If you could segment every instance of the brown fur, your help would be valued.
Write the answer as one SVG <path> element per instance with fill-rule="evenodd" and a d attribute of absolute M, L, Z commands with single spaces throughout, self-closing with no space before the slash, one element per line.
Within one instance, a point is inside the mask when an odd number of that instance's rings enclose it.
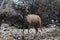
<path fill-rule="evenodd" d="M 40 16 L 33 14 L 28 14 L 25 18 L 25 24 L 29 25 L 28 26 L 28 40 L 29 40 L 29 29 L 33 27 L 36 29 L 36 34 L 38 32 L 38 28 L 37 30 L 38 26 L 41 30 L 42 32 L 41 20 Z M 32 25 L 33 25 L 33 26 L 32 27 Z"/>
<path fill-rule="evenodd" d="M 28 25 L 29 29 L 32 28 L 32 25 L 36 25 L 34 27 L 37 31 L 37 28 L 40 28 L 41 30 L 41 20 L 40 16 L 34 14 L 30 14 L 26 16 L 25 19 Z"/>

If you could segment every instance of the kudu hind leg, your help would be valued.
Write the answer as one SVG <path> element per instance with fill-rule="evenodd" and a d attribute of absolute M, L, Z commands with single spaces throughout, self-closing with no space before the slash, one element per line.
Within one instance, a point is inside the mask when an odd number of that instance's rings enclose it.
<path fill-rule="evenodd" d="M 38 28 L 42 31 L 43 31 L 42 28 L 41 22 L 38 26 Z"/>

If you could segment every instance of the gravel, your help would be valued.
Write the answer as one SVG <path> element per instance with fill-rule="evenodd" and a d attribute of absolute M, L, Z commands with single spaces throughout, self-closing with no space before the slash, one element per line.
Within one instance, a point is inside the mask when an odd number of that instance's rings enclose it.
<path fill-rule="evenodd" d="M 32 27 L 29 31 L 29 35 L 28 33 L 28 29 L 24 29 L 24 31 L 23 33 L 23 29 L 19 29 L 12 27 L 14 26 L 11 27 L 7 24 L 5 24 L 3 23 L 0 28 L 0 40 L 56 40 L 60 40 L 60 30 L 57 28 L 42 28 L 43 30 L 42 32 L 38 27 L 38 31 L 36 35 L 36 30 L 33 28 Z M 30 39 L 28 39 L 28 38 L 29 38 Z"/>

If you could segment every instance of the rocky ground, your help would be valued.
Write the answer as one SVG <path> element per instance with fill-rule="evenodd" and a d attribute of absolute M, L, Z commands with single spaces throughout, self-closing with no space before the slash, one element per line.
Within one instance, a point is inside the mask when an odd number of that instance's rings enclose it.
<path fill-rule="evenodd" d="M 0 28 L 0 40 L 56 40 L 60 40 L 60 28 L 51 28 L 53 27 L 49 28 L 43 28 L 43 31 L 41 31 L 38 27 L 38 30 L 37 35 L 35 29 L 31 28 L 29 31 L 29 36 L 28 33 L 28 29 L 24 29 L 24 33 L 23 34 L 23 29 L 17 29 L 12 26 L 11 28 L 8 24 L 3 23 Z M 28 39 L 28 38 L 29 38 L 30 39 Z"/>
<path fill-rule="evenodd" d="M 18 21 L 18 20 L 21 20 L 23 17 L 22 16 L 24 16 L 26 11 L 27 12 L 32 14 L 33 13 L 36 14 L 37 13 L 39 16 L 41 16 L 43 22 L 41 23 L 46 26 L 44 26 L 49 28 L 42 28 L 44 30 L 42 31 L 38 28 L 38 32 L 36 33 L 36 30 L 34 28 L 32 28 L 29 30 L 29 34 L 28 34 L 28 29 L 24 29 L 24 32 L 23 32 L 23 29 L 17 29 L 17 27 L 15 28 L 14 26 L 10 26 L 8 24 L 5 24 L 4 21 L 3 24 L 1 25 L 1 27 L 0 27 L 0 40 L 60 40 L 60 27 L 57 27 L 60 26 L 60 2 L 57 2 L 55 1 L 54 0 L 52 1 L 52 0 L 50 1 L 50 0 L 47 1 L 47 0 L 45 0 L 46 2 L 42 2 L 39 0 L 40 2 L 36 1 L 36 3 L 34 2 L 35 0 L 33 1 L 32 0 L 30 1 L 30 0 L 26 1 L 25 0 L 22 1 L 22 0 L 19 1 L 19 0 L 17 0 L 15 1 L 15 0 L 12 0 L 13 2 L 10 1 L 9 0 L 4 0 L 2 1 L 2 0 L 0 0 L 1 2 L 0 2 L 0 16 L 1 16 L 1 13 L 4 16 L 0 17 L 0 19 L 2 19 L 4 17 L 4 19 L 7 17 L 8 18 L 8 20 L 6 19 L 7 23 L 9 23 L 9 20 L 11 25 L 11 21 L 12 21 L 12 23 L 15 23 L 15 21 L 17 21 L 21 23 L 21 21 Z M 21 17 L 18 17 L 18 15 L 15 14 L 19 14 Z M 9 18 L 10 16 L 14 17 L 14 18 Z M 4 14 L 7 16 L 5 17 Z M 0 20 L 0 23 L 2 20 Z M 37 4 L 39 4 L 38 6 Z M 37 7 L 39 7 L 38 9 Z M 15 16 L 13 16 L 14 14 Z M 18 5 L 21 4 L 21 5 Z M 12 19 L 12 20 L 9 19 Z M 31 4 L 31 3 L 33 3 Z M 36 3 L 38 3 L 36 4 Z M 32 4 L 34 4 L 32 5 Z M 37 10 L 39 10 L 37 11 Z M 42 13 L 40 14 L 40 13 Z M 11 15 L 9 16 L 9 15 Z M 15 16 L 17 16 L 15 17 Z M 18 19 L 16 20 L 16 19 Z M 57 25 L 59 25 L 57 26 Z M 36 5 L 35 5 L 36 4 Z M 32 8 L 31 8 L 32 7 Z M 28 10 L 29 9 L 29 10 Z M 22 14 L 21 13 L 22 13 Z M 21 14 L 21 15 L 20 14 Z M 17 17 L 17 18 L 16 17 Z M 15 18 L 16 18 L 16 19 Z M 21 19 L 20 18 L 21 18 Z M 14 21 L 15 20 L 15 21 Z"/>

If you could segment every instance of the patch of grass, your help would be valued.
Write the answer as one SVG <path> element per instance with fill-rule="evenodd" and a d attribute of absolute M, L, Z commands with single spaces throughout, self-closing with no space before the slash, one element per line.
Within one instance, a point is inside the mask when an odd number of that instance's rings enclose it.
<path fill-rule="evenodd" d="M 50 37 L 60 37 L 60 33 L 48 33 L 47 36 Z"/>
<path fill-rule="evenodd" d="M 9 37 L 9 38 L 6 39 L 8 40 L 13 40 L 13 37 Z"/>
<path fill-rule="evenodd" d="M 2 32 L 0 32 L 0 35 L 2 35 Z"/>

